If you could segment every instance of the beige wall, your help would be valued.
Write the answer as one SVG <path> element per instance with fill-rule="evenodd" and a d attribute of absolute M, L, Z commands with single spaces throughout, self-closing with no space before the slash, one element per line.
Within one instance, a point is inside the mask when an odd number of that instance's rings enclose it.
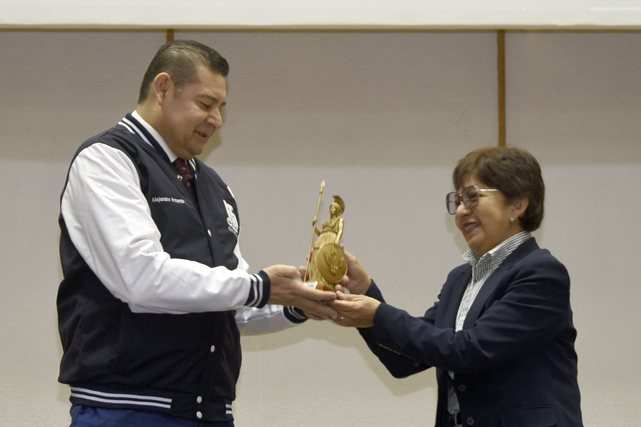
<path fill-rule="evenodd" d="M 364 262 L 390 302 L 418 316 L 433 302 L 448 271 L 460 263 L 465 246 L 443 204 L 444 194 L 452 189 L 449 178 L 454 163 L 472 148 L 498 143 L 495 33 L 356 33 L 230 33 L 176 33 L 176 38 L 191 37 L 216 47 L 231 63 L 226 123 L 202 158 L 225 177 L 239 201 L 243 253 L 254 271 L 273 263 L 304 264 L 321 180 L 327 181 L 320 219 L 326 219 L 331 194 L 340 194 L 346 202 L 344 244 Z M 579 335 L 577 344 L 585 426 L 635 425 L 641 376 L 637 360 L 641 345 L 638 272 L 641 200 L 637 195 L 641 175 L 639 58 L 641 53 L 641 33 L 507 33 L 507 142 L 529 149 L 541 161 L 548 189 L 547 215 L 535 237 L 567 265 L 573 279 L 572 300 Z M 59 196 L 70 157 L 83 140 L 111 126 L 135 106 L 140 79 L 156 48 L 164 42 L 165 33 L 0 32 L 0 179 L 2 183 L 0 266 L 0 426 L 62 426 L 68 424 L 68 388 L 55 382 L 61 351 L 56 328 L 55 296 L 61 275 L 57 256 Z M 330 323 L 310 323 L 277 335 L 243 338 L 244 360 L 235 408 L 238 426 L 423 426 L 432 423 L 436 396 L 432 370 L 401 381 L 391 378 L 353 330 L 339 328 Z"/>

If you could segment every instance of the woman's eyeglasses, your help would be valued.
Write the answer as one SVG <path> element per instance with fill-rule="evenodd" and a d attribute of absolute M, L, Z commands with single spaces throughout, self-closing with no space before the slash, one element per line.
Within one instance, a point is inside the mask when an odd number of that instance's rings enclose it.
<path fill-rule="evenodd" d="M 455 192 L 448 193 L 446 197 L 446 204 L 448 213 L 453 215 L 456 214 L 457 208 L 462 202 L 467 209 L 472 210 L 478 203 L 481 192 L 490 191 L 501 191 L 497 189 L 480 189 L 475 186 L 470 186 L 465 188 L 464 188 L 460 194 Z"/>

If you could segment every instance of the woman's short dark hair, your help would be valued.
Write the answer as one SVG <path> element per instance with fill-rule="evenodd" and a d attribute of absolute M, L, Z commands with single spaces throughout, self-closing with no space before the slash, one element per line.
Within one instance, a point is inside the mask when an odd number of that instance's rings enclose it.
<path fill-rule="evenodd" d="M 455 189 L 459 190 L 468 176 L 474 176 L 484 184 L 501 191 L 506 199 L 506 203 L 510 203 L 519 198 L 527 198 L 529 202 L 527 209 L 519 220 L 523 230 L 534 231 L 540 226 L 544 213 L 545 188 L 539 163 L 528 151 L 514 147 L 491 146 L 472 151 L 459 161 L 453 172 L 452 178 Z"/>
<path fill-rule="evenodd" d="M 198 82 L 198 66 L 202 65 L 214 73 L 226 77 L 229 71 L 228 61 L 215 50 L 199 42 L 188 40 L 177 40 L 167 43 L 160 48 L 152 60 L 145 74 L 141 86 L 138 101 L 139 105 L 147 99 L 151 85 L 158 74 L 165 72 L 170 76 L 177 90 L 187 85 Z"/>

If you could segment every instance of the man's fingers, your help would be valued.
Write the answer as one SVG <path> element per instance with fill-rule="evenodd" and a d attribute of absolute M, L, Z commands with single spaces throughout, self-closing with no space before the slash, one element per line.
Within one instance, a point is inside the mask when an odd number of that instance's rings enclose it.
<path fill-rule="evenodd" d="M 301 309 L 306 313 L 316 316 L 316 320 L 323 319 L 321 320 L 332 318 L 330 319 L 335 319 L 338 317 L 338 313 L 332 308 L 326 305 L 313 301 L 304 301 L 299 304 L 299 308 Z"/>
<path fill-rule="evenodd" d="M 272 281 L 278 280 L 289 279 L 294 279 L 292 280 L 300 279 L 301 277 L 299 270 L 292 266 L 280 265 L 274 265 L 264 269 Z"/>
<path fill-rule="evenodd" d="M 310 300 L 327 302 L 336 300 L 336 294 L 333 292 L 329 292 L 317 289 L 312 288 L 301 284 L 302 290 L 303 291 L 301 295 L 302 297 Z"/>
<path fill-rule="evenodd" d="M 337 290 L 336 295 L 337 300 L 352 301 L 357 298 L 356 297 L 356 296 L 352 294 L 346 294 L 340 291 L 338 291 Z"/>

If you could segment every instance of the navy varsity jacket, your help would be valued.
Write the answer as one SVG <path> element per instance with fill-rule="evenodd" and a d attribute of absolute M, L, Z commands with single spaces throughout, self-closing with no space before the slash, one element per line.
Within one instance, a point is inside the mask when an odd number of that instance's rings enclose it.
<path fill-rule="evenodd" d="M 91 406 L 161 411 L 184 417 L 213 421 L 233 419 L 231 408 L 241 364 L 240 335 L 234 317 L 235 311 L 174 314 L 135 313 L 105 287 L 80 255 L 70 238 L 62 213 L 60 219 L 61 235 L 60 252 L 64 278 L 60 284 L 57 301 L 60 333 L 63 349 L 59 381 L 71 385 L 71 403 Z M 229 224 L 228 209 L 238 212 L 234 198 L 219 175 L 196 158 L 198 203 L 177 178 L 177 173 L 166 154 L 150 134 L 132 115 L 128 114 L 119 125 L 86 141 L 75 155 L 95 143 L 100 142 L 125 153 L 137 168 L 141 189 L 148 202 L 152 217 L 161 233 L 161 244 L 170 257 L 196 261 L 210 267 L 223 266 L 234 270 L 240 262 L 233 251 L 237 243 L 238 224 Z M 254 277 L 264 282 L 265 293 L 259 294 L 253 286 L 248 299 L 248 306 L 263 307 L 269 298 L 269 279 L 263 271 Z"/>

